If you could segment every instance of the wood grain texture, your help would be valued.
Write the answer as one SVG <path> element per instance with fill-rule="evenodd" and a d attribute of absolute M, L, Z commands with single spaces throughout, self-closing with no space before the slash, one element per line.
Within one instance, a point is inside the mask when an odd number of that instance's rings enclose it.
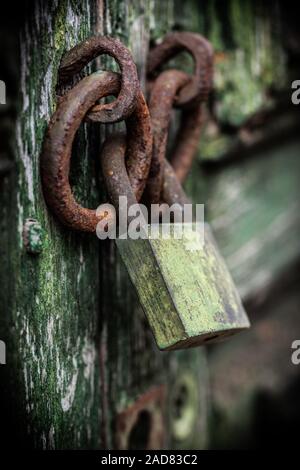
<path fill-rule="evenodd" d="M 292 344 L 299 335 L 299 307 L 300 303 L 299 284 L 299 262 L 289 267 L 273 288 L 271 295 L 264 297 L 258 305 L 252 307 L 257 321 L 252 323 L 252 328 L 242 336 L 234 338 L 230 343 L 220 345 L 212 351 L 209 360 L 213 409 L 211 447 L 216 448 L 236 448 L 244 449 L 274 446 L 274 444 L 288 447 L 297 441 L 296 429 L 299 415 L 299 368 L 292 363 Z"/>
<path fill-rule="evenodd" d="M 105 242 L 100 245 L 101 279 L 100 287 L 101 299 L 101 356 L 103 380 L 102 399 L 105 412 L 102 428 L 103 446 L 113 447 L 117 439 L 114 432 L 116 415 L 134 404 L 136 399 L 154 386 L 166 385 L 168 398 L 167 411 L 165 426 L 165 437 L 168 448 L 186 448 L 190 446 L 201 448 L 206 446 L 208 437 L 207 418 L 208 412 L 207 376 L 205 351 L 200 349 L 183 354 L 181 350 L 172 354 L 159 352 L 150 329 L 128 275 L 113 242 Z M 163 2 L 137 0 L 133 2 L 107 2 L 105 12 L 104 33 L 114 32 L 131 50 L 136 61 L 142 86 L 145 84 L 145 73 L 146 57 L 150 39 L 164 36 L 174 26 L 174 0 L 167 0 Z M 199 402 L 196 406 L 194 417 L 188 433 L 180 439 L 173 432 L 174 405 L 169 394 L 175 382 L 185 372 L 190 373 L 198 390 Z M 113 66 L 109 60 L 105 66 Z M 201 413 L 197 410 L 201 404 Z"/>
<path fill-rule="evenodd" d="M 5 386 L 1 388 L 1 404 L 5 410 L 4 417 L 7 422 L 5 442 L 18 446 L 50 449 L 115 447 L 115 422 L 118 412 L 124 409 L 150 387 L 175 382 L 171 370 L 189 370 L 194 367 L 197 372 L 195 379 L 202 401 L 201 415 L 196 413 L 191 433 L 199 426 L 202 432 L 194 446 L 205 446 L 207 417 L 206 398 L 206 369 L 204 355 L 199 351 L 185 357 L 174 355 L 170 358 L 158 352 L 129 281 L 113 245 L 99 242 L 95 237 L 72 233 L 61 226 L 48 211 L 42 195 L 39 170 L 39 157 L 45 129 L 56 103 L 57 69 L 64 52 L 91 34 L 110 34 L 118 37 L 132 50 L 143 84 L 147 51 L 150 35 L 154 32 L 164 35 L 173 25 L 173 0 L 164 3 L 149 1 L 89 1 L 58 0 L 50 3 L 38 1 L 32 6 L 22 26 L 17 44 L 20 48 L 20 55 L 15 48 L 11 56 L 20 58 L 16 75 L 19 79 L 17 90 L 21 89 L 15 132 L 13 154 L 16 169 L 1 182 L 1 248 L 3 256 L 0 272 L 2 286 L 0 327 L 1 339 L 7 344 L 7 367 L 0 369 Z M 84 125 L 77 136 L 72 159 L 70 180 L 76 199 L 85 207 L 96 207 L 103 199 L 103 185 L 99 186 L 95 169 L 99 145 L 97 129 Z M 40 223 L 44 236 L 41 254 L 34 256 L 28 253 L 23 245 L 23 226 L 27 217 L 33 217 Z M 165 424 L 167 444 L 172 447 L 172 424 Z M 104 58 L 96 61 L 97 66 L 117 68 L 112 62 Z M 185 446 L 185 439 L 176 441 L 178 446 Z"/>
<path fill-rule="evenodd" d="M 298 138 L 277 144 L 257 153 L 251 157 L 243 159 L 239 164 L 235 161 L 225 166 L 209 171 L 195 164 L 193 171 L 187 185 L 188 191 L 200 202 L 205 203 L 207 221 L 210 222 L 220 248 L 225 258 L 229 268 L 243 298 L 254 297 L 261 291 L 269 287 L 293 261 L 299 257 L 300 253 L 299 235 L 300 223 L 299 191 L 300 173 L 299 158 L 300 144 Z M 204 183 L 201 188 L 197 181 L 201 179 Z"/>
<path fill-rule="evenodd" d="M 58 64 L 64 51 L 91 33 L 92 16 L 91 1 L 78 2 L 66 1 L 45 3 L 35 2 L 24 21 L 19 38 L 20 51 L 14 51 L 14 59 L 20 58 L 19 69 L 20 103 L 15 129 L 15 172 L 3 182 L 1 194 L 2 226 L 1 243 L 8 255 L 7 265 L 1 267 L 2 297 L 1 330 L 7 345 L 9 366 L 6 371 L 5 387 L 11 410 L 8 418 L 13 433 L 10 439 L 20 440 L 21 444 L 45 449 L 58 448 L 95 447 L 100 443 L 99 423 L 100 419 L 99 364 L 95 342 L 99 304 L 98 288 L 99 268 L 96 255 L 98 251 L 97 240 L 67 232 L 50 215 L 45 205 L 40 185 L 39 158 L 44 132 L 56 102 L 55 90 Z M 95 180 L 90 148 L 88 151 L 84 142 L 88 135 L 88 128 L 83 127 L 78 137 L 72 172 L 76 197 L 84 203 L 97 205 L 95 194 Z M 25 221 L 29 216 L 39 220 L 44 232 L 43 249 L 39 255 L 30 255 L 23 246 L 22 232 Z"/>
<path fill-rule="evenodd" d="M 14 50 L 12 57 L 19 57 L 10 67 L 19 80 L 14 92 L 20 94 L 14 137 L 9 145 L 15 164 L 13 171 L 1 181 L 0 203 L 1 219 L 1 262 L 0 267 L 1 291 L 0 339 L 5 341 L 7 348 L 7 366 L 1 368 L 0 399 L 11 427 L 5 428 L 6 440 L 22 446 L 50 449 L 58 448 L 113 448 L 116 441 L 115 430 L 115 417 L 152 386 L 166 384 L 169 388 L 167 412 L 166 437 L 169 448 L 201 448 L 207 445 L 207 417 L 208 411 L 207 372 L 205 354 L 201 349 L 164 353 L 158 351 L 135 294 L 114 245 L 65 230 L 50 214 L 44 202 L 40 185 L 39 158 L 44 132 L 56 102 L 55 90 L 59 63 L 64 52 L 91 34 L 108 34 L 119 37 L 131 50 L 136 61 L 141 81 L 145 85 L 145 66 L 149 39 L 158 39 L 177 24 L 185 29 L 205 33 L 211 28 L 217 34 L 223 24 L 216 14 L 215 1 L 206 2 L 207 7 L 193 0 L 187 2 L 147 0 L 81 0 L 57 0 L 52 2 L 35 1 L 21 29 L 21 37 L 15 36 L 12 41 L 21 51 Z M 289 173 L 295 172 L 294 157 L 289 156 L 289 166 L 284 161 L 283 150 L 276 171 L 283 173 L 285 184 L 281 185 L 267 158 L 252 164 L 252 178 L 245 178 L 241 167 L 209 180 L 196 165 L 188 186 L 196 202 L 209 202 L 211 221 L 225 215 L 217 236 L 223 252 L 228 259 L 265 231 L 267 223 L 286 213 L 295 195 L 296 179 L 290 186 Z M 71 183 L 77 200 L 87 207 L 95 207 L 104 200 L 103 186 L 98 184 L 96 161 L 99 147 L 98 130 L 84 125 L 77 138 L 71 168 Z M 266 247 L 274 251 L 278 272 L 295 254 L 294 215 L 290 214 L 292 242 L 287 244 L 290 252 L 280 250 L 281 236 L 272 246 L 265 232 L 264 243 L 247 264 L 239 254 L 230 268 L 242 292 L 246 296 L 249 282 L 252 293 L 259 284 L 260 274 L 266 264 L 272 270 L 271 256 L 264 263 L 262 255 Z M 29 216 L 37 219 L 44 232 L 43 249 L 39 255 L 31 255 L 24 249 L 22 235 L 24 222 Z M 240 182 L 239 191 L 245 202 L 251 201 L 259 207 L 265 197 L 268 202 L 258 218 L 247 217 L 244 221 L 230 209 L 231 196 L 236 179 Z M 192 402 L 192 413 L 181 410 L 183 419 L 179 427 L 188 428 L 186 433 L 178 433 L 177 391 L 181 389 L 181 376 L 184 383 L 198 390 L 198 402 Z M 236 110 L 225 99 L 221 119 L 231 121 L 236 119 Z M 242 48 L 254 29 L 247 25 L 247 38 L 241 29 L 235 40 Z M 276 191 L 267 188 L 259 195 L 260 181 L 266 177 L 269 182 L 276 182 Z M 275 63 L 281 64 L 281 52 L 277 42 L 267 35 L 274 50 Z M 117 69 L 112 61 L 103 58 L 95 61 L 98 67 Z M 238 86 L 236 93 L 239 110 L 244 94 Z M 233 64 L 238 66 L 241 54 L 237 50 L 233 55 Z M 239 119 L 243 120 L 252 109 L 249 102 Z M 243 2 L 229 2 L 241 12 Z M 237 10 L 230 8 L 227 17 L 234 19 Z M 247 57 L 257 57 L 255 48 L 247 51 Z M 267 87 L 263 78 L 259 83 L 261 94 Z M 219 51 L 228 46 L 220 36 Z M 8 86 L 8 98 L 14 99 Z M 189 63 L 183 62 L 183 68 L 189 68 Z M 283 231 L 289 241 L 289 231 Z M 266 217 L 271 209 L 271 220 Z M 235 24 L 241 25 L 238 17 Z"/>

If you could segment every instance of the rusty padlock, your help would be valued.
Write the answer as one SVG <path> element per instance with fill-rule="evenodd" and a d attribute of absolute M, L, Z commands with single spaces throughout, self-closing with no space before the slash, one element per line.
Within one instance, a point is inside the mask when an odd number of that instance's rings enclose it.
<path fill-rule="evenodd" d="M 139 238 L 131 237 L 130 226 L 127 238 L 117 238 L 116 243 L 122 259 L 128 271 L 150 325 L 159 348 L 163 350 L 171 350 L 191 347 L 221 339 L 249 327 L 249 322 L 234 284 L 208 227 L 205 225 L 205 242 L 203 246 L 197 235 L 194 224 L 185 224 L 181 239 L 176 238 L 176 224 L 170 223 L 167 228 L 171 237 L 166 238 L 160 230 L 153 239 L 151 225 L 144 220 L 140 227 L 142 234 Z M 129 181 L 125 165 L 125 140 L 120 137 L 113 136 L 104 143 L 101 155 L 102 168 L 109 196 L 115 207 L 119 207 L 119 196 L 126 196 L 129 207 L 137 202 Z M 189 202 L 171 167 L 166 162 L 164 173 L 164 197 L 168 203 L 176 202 L 182 205 Z"/>

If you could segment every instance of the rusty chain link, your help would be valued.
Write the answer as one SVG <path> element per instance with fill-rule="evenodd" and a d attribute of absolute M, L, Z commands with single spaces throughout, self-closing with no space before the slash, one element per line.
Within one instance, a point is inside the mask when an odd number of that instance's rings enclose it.
<path fill-rule="evenodd" d="M 150 91 L 149 108 L 152 122 L 153 134 L 153 151 L 151 167 L 146 189 L 146 195 L 151 201 L 156 203 L 163 197 L 162 190 L 162 182 L 170 189 L 173 184 L 176 188 L 175 175 L 179 182 L 183 182 L 189 171 L 198 146 L 201 131 L 202 117 L 202 104 L 207 98 L 212 86 L 212 76 L 213 72 L 212 61 L 213 54 L 211 44 L 200 35 L 185 32 L 183 33 L 169 33 L 161 43 L 150 51 L 148 62 L 148 74 L 150 78 Z M 195 73 L 193 77 L 177 70 L 168 70 L 163 72 L 153 81 L 152 77 L 159 68 L 167 61 L 182 51 L 187 51 L 193 56 L 195 64 Z M 171 116 L 172 108 L 178 106 L 182 108 L 180 124 L 175 140 L 170 159 L 174 172 L 172 179 L 168 177 L 171 171 L 170 165 L 165 164 L 165 160 L 168 132 Z M 174 187 L 171 194 L 176 194 Z"/>
<path fill-rule="evenodd" d="M 151 166 L 146 188 L 145 197 L 153 203 L 158 203 L 160 200 L 163 178 L 163 163 L 165 159 L 167 143 L 168 131 L 170 123 L 172 109 L 178 93 L 181 88 L 189 82 L 189 76 L 183 72 L 175 70 L 170 70 L 161 73 L 155 81 L 151 90 L 149 101 L 149 109 L 152 123 L 153 141 L 153 148 Z"/>
<path fill-rule="evenodd" d="M 120 121 L 128 117 L 134 111 L 136 94 L 140 87 L 136 68 L 130 51 L 124 46 L 120 40 L 106 36 L 96 36 L 88 39 L 77 45 L 65 54 L 61 62 L 59 70 L 59 85 L 66 84 L 92 60 L 101 55 L 106 54 L 114 58 L 117 62 L 121 70 L 121 87 L 117 99 L 111 103 L 103 104 L 92 110 L 88 113 L 89 120 L 105 123 L 112 123 Z"/>
<path fill-rule="evenodd" d="M 118 122 L 125 119 L 127 129 L 126 144 L 124 137 L 113 137 L 103 144 L 101 160 L 109 195 L 117 205 L 113 194 L 126 195 L 131 200 L 140 201 L 143 194 L 148 203 L 153 203 L 163 201 L 171 203 L 178 201 L 183 204 L 187 199 L 180 185 L 188 173 L 198 145 L 202 120 L 202 103 L 207 99 L 212 83 L 212 49 L 209 42 L 199 35 L 192 33 L 170 33 L 160 44 L 150 51 L 148 65 L 148 73 L 150 84 L 149 111 L 140 88 L 135 66 L 129 51 L 120 41 L 107 37 L 90 38 L 72 49 L 63 58 L 59 73 L 60 83 L 65 84 L 91 60 L 101 54 L 108 54 L 115 58 L 121 69 L 121 74 L 110 72 L 96 72 L 82 79 L 59 100 L 56 111 L 52 117 L 45 137 L 41 159 L 41 168 L 43 188 L 46 201 L 61 222 L 75 230 L 94 232 L 99 221 L 104 218 L 108 221 L 114 216 L 108 212 L 100 214 L 93 210 L 82 207 L 75 201 L 69 182 L 69 174 L 72 145 L 77 130 L 84 119 L 104 123 Z M 194 57 L 195 71 L 193 77 L 178 70 L 169 70 L 158 73 L 164 63 L 181 51 L 187 51 Z M 166 152 L 168 133 L 173 107 L 181 107 L 181 121 L 169 163 L 166 159 Z M 116 96 L 116 100 L 109 104 L 98 104 L 98 100 L 111 95 Z M 130 191 L 124 173 L 125 167 L 127 171 Z"/>
<path fill-rule="evenodd" d="M 55 112 L 52 117 L 45 137 L 41 157 L 41 173 L 45 200 L 62 223 L 75 230 L 94 232 L 98 222 L 104 217 L 110 218 L 112 214 L 97 215 L 95 210 L 84 208 L 75 201 L 69 182 L 69 174 L 72 145 L 76 132 L 89 109 L 93 106 L 98 99 L 110 95 L 117 95 L 121 86 L 121 75 L 113 72 L 93 73 L 83 79 L 65 95 L 64 99 L 60 101 Z M 152 136 L 149 112 L 141 91 L 139 90 L 136 96 L 135 110 L 126 121 L 127 131 L 127 168 L 131 185 L 136 196 L 139 200 L 144 189 L 150 166 L 152 150 Z"/>
<path fill-rule="evenodd" d="M 148 58 L 147 71 L 149 80 L 154 79 L 162 65 L 179 53 L 185 51 L 192 55 L 194 62 L 194 74 L 190 79 L 190 83 L 186 84 L 180 91 L 177 99 L 176 106 L 191 106 L 197 101 L 206 100 L 212 87 L 213 51 L 211 44 L 202 36 L 196 33 L 184 32 L 176 32 L 167 34 L 162 42 L 151 50 Z"/>

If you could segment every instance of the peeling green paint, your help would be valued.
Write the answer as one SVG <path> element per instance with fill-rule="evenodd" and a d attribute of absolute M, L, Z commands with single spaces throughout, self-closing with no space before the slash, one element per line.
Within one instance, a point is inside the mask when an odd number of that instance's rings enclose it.
<path fill-rule="evenodd" d="M 254 113 L 271 108 L 274 104 L 268 92 L 270 88 L 281 90 L 286 86 L 286 71 L 285 56 L 279 34 L 280 15 L 278 3 L 274 2 L 271 16 L 268 6 L 262 1 L 254 2 L 250 0 L 230 0 L 221 4 L 215 0 L 208 0 L 204 3 L 191 0 L 183 4 L 179 0 L 175 2 L 176 23 L 180 29 L 190 30 L 200 32 L 209 38 L 213 45 L 215 51 L 214 78 L 214 113 L 219 126 L 226 125 L 238 128 L 246 122 Z M 231 150 L 232 138 L 220 132 L 217 136 L 207 135 L 205 131 L 199 152 L 202 159 L 211 158 L 215 145 L 217 152 L 224 154 Z"/>
<path fill-rule="evenodd" d="M 1 278 L 8 287 L 9 293 L 3 292 L 1 301 L 6 305 L 6 325 L 13 324 L 14 328 L 2 327 L 6 330 L 9 360 L 13 364 L 12 377 L 7 376 L 7 388 L 15 399 L 14 422 L 22 442 L 28 440 L 30 446 L 48 448 L 96 447 L 100 445 L 100 396 L 96 391 L 99 387 L 99 366 L 95 342 L 98 311 L 99 307 L 98 288 L 99 267 L 95 255 L 98 249 L 97 240 L 90 237 L 78 236 L 64 230 L 53 218 L 46 208 L 41 192 L 39 170 L 39 156 L 45 128 L 56 102 L 55 90 L 59 60 L 66 49 L 89 34 L 91 19 L 86 13 L 82 16 L 79 11 L 75 11 L 68 0 L 55 3 L 36 2 L 33 15 L 28 18 L 21 33 L 20 70 L 20 87 L 22 93 L 16 130 L 17 174 L 4 182 L 10 198 L 9 202 L 2 199 L 0 207 L 7 207 L 6 218 L 9 222 L 2 235 L 2 240 L 10 256 L 9 279 L 6 272 L 1 271 Z M 91 195 L 91 175 L 94 167 L 88 162 L 86 148 L 81 147 L 82 155 L 86 154 L 84 172 L 77 172 L 76 187 L 86 187 L 85 194 L 90 204 L 98 205 Z M 40 252 L 38 257 L 30 257 L 23 246 L 23 227 L 27 217 L 33 217 L 39 221 L 39 230 L 30 230 L 29 239 L 30 250 Z M 43 250 L 39 235 L 44 233 Z M 80 156 L 75 152 L 73 158 Z"/>
<path fill-rule="evenodd" d="M 44 236 L 45 238 L 44 232 L 40 224 L 34 219 L 30 218 L 25 221 L 23 232 L 23 239 L 25 248 L 27 252 L 34 254 L 38 254 L 42 251 L 44 244 Z"/>
<path fill-rule="evenodd" d="M 16 171 L 4 179 L 1 194 L 1 246 L 9 256 L 1 265 L 0 276 L 3 287 L 1 291 L 1 305 L 5 307 L 5 314 L 0 317 L 1 334 L 7 345 L 7 356 L 12 367 L 5 369 L 7 387 L 1 390 L 1 397 L 13 406 L 11 424 L 14 441 L 35 448 L 85 448 L 114 447 L 114 415 L 148 387 L 167 381 L 169 362 L 157 351 L 128 278 L 114 249 L 89 235 L 71 233 L 59 224 L 50 213 L 43 200 L 39 172 L 39 156 L 47 122 L 56 105 L 57 68 L 65 51 L 95 31 L 118 36 L 131 47 L 139 68 L 140 78 L 144 81 L 146 53 L 151 27 L 165 33 L 173 23 L 173 0 L 169 0 L 167 10 L 157 1 L 142 2 L 138 0 L 131 2 L 109 0 L 104 3 L 103 17 L 97 19 L 96 3 L 89 0 L 82 1 L 60 0 L 52 3 L 36 2 L 22 30 L 20 41 L 20 79 L 21 99 L 18 105 L 18 119 L 16 125 Z M 84 125 L 76 139 L 72 159 L 70 179 L 76 199 L 85 206 L 96 207 L 101 200 L 102 188 L 98 188 L 97 167 L 99 140 L 95 127 Z M 38 220 L 44 233 L 43 249 L 37 257 L 29 256 L 23 245 L 23 226 L 28 217 Z M 197 420 L 205 430 L 206 415 L 202 414 Z M 113 62 L 106 58 L 100 61 L 105 67 Z M 173 356 L 173 367 L 178 360 Z M 198 351 L 195 361 L 201 356 Z"/>

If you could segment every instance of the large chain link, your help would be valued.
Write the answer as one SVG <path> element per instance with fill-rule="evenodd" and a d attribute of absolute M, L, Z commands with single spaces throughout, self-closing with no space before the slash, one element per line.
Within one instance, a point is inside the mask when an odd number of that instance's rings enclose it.
<path fill-rule="evenodd" d="M 121 74 L 110 72 L 96 72 L 82 79 L 59 99 L 57 108 L 50 121 L 44 142 L 41 158 L 42 181 L 45 198 L 50 207 L 63 224 L 75 230 L 94 232 L 99 221 L 105 218 L 108 222 L 113 215 L 106 211 L 102 214 L 81 206 L 75 201 L 69 182 L 69 174 L 71 153 L 74 137 L 82 121 L 86 119 L 96 122 L 109 123 L 125 120 L 127 131 L 126 139 L 117 137 L 104 144 L 102 155 L 104 175 L 110 194 L 126 195 L 139 201 L 142 197 L 148 204 L 162 201 L 171 202 L 179 198 L 184 199 L 180 184 L 185 178 L 189 170 L 198 147 L 202 121 L 202 104 L 207 100 L 212 84 L 212 49 L 208 41 L 201 36 L 193 33 L 171 33 L 157 46 L 150 51 L 148 65 L 149 110 L 140 87 L 135 65 L 128 49 L 119 40 L 108 37 L 99 37 L 91 38 L 76 46 L 64 56 L 59 72 L 60 84 L 67 84 L 89 61 L 102 54 L 108 54 L 115 58 L 121 69 Z M 167 61 L 183 50 L 192 54 L 195 64 L 195 73 L 191 76 L 179 70 L 160 70 Z M 181 108 L 181 120 L 169 165 L 166 159 L 166 150 L 172 111 L 176 107 Z M 116 100 L 108 104 L 98 104 L 99 100 L 110 95 L 116 96 Z M 126 168 L 129 184 L 124 184 L 124 168 Z M 116 161 L 115 154 L 119 155 L 120 165 Z"/>

